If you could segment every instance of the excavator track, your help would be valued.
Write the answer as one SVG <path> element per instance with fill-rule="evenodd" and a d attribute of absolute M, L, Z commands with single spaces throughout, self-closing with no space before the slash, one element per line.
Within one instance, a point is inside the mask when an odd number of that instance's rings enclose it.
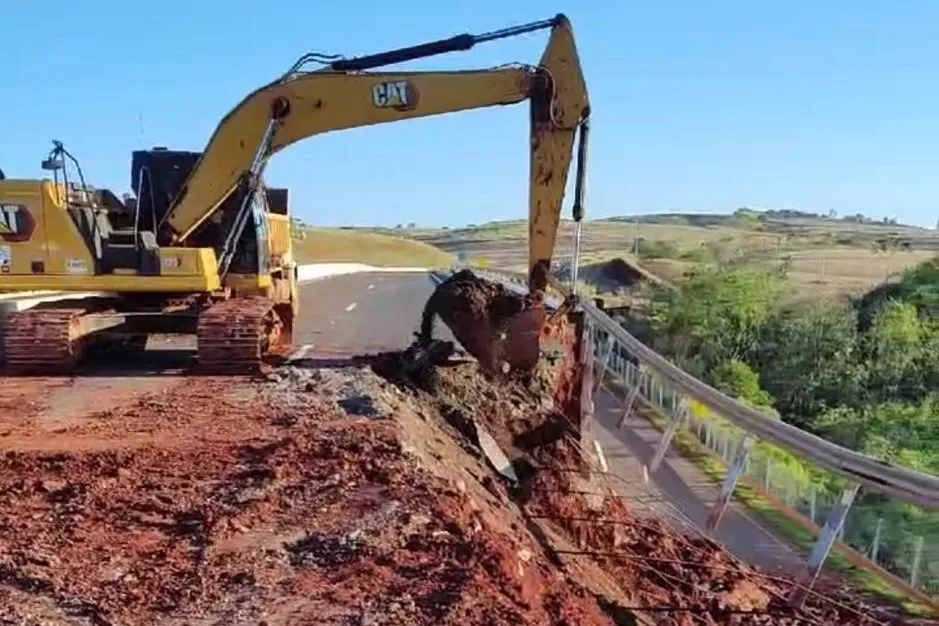
<path fill-rule="evenodd" d="M 197 345 L 199 369 L 206 373 L 231 374 L 243 374 L 260 373 L 264 367 L 264 359 L 280 342 L 282 325 L 271 300 L 263 297 L 232 298 L 216 304 L 200 314 L 197 332 Z"/>
<path fill-rule="evenodd" d="M 39 374 L 61 374 L 70 372 L 81 357 L 84 340 L 82 329 L 82 316 L 89 312 L 84 308 L 37 308 L 11 314 L 7 318 L 2 331 L 3 338 L 0 359 L 4 371 L 8 373 Z"/>

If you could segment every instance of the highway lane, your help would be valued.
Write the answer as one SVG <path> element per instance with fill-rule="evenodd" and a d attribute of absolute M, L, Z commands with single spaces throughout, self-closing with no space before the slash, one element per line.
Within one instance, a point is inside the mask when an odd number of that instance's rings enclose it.
<path fill-rule="evenodd" d="M 336 358 L 372 352 L 401 349 L 410 344 L 419 327 L 424 304 L 433 291 L 434 283 L 427 273 L 383 273 L 379 272 L 342 275 L 300 285 L 300 312 L 293 343 L 302 358 Z M 438 322 L 436 336 L 450 338 L 448 331 Z"/>
<path fill-rule="evenodd" d="M 419 324 L 424 303 L 433 290 L 434 284 L 426 273 L 372 273 L 333 277 L 300 285 L 300 311 L 294 345 L 309 344 L 307 357 L 340 358 L 373 351 L 400 349 L 408 346 Z M 59 431 L 78 424 L 103 411 L 135 402 L 145 394 L 166 392 L 187 380 L 194 355 L 195 338 L 187 336 L 152 337 L 146 354 L 132 362 L 103 358 L 90 358 L 74 377 L 0 377 L 0 397 L 24 406 L 35 404 L 37 409 L 34 420 L 38 427 Z M 451 338 L 449 331 L 438 323 L 437 337 Z M 0 414 L 6 405 L 0 401 Z"/>
<path fill-rule="evenodd" d="M 658 472 L 645 483 L 643 468 L 649 466 L 663 434 L 642 415 L 642 410 L 634 410 L 625 428 L 619 429 L 616 425 L 622 414 L 623 399 L 604 387 L 595 399 L 595 418 L 592 426 L 594 438 L 600 443 L 612 474 L 622 478 L 613 482 L 614 488 L 636 505 L 640 513 L 659 515 L 692 532 L 702 532 L 711 507 L 718 498 L 720 488 L 690 461 L 673 450 L 668 453 Z M 732 500 L 713 537 L 743 561 L 760 567 L 768 573 L 797 575 L 805 570 L 805 555 L 778 539 L 738 504 Z"/>

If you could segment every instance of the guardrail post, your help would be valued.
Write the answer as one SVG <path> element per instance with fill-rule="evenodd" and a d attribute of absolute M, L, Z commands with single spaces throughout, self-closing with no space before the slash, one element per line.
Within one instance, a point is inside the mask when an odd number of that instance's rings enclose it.
<path fill-rule="evenodd" d="M 589 477 L 591 463 L 589 457 L 589 441 L 591 437 L 590 432 L 594 410 L 593 399 L 593 388 L 594 352 L 591 332 L 592 326 L 587 318 L 583 316 L 582 321 L 583 325 L 582 338 L 580 354 L 581 358 L 582 376 L 580 395 L 580 425 L 579 442 L 581 453 L 581 469 L 585 476 Z"/>
<path fill-rule="evenodd" d="M 914 550 L 914 556 L 910 576 L 910 583 L 913 588 L 917 587 L 918 578 L 924 544 L 924 537 L 922 536 L 917 537 L 917 538 Z"/>
<path fill-rule="evenodd" d="M 606 342 L 606 349 L 598 371 L 597 379 L 592 392 L 594 396 L 598 392 L 608 368 L 609 368 L 610 359 L 615 346 L 615 340 L 612 334 L 608 334 Z"/>
<path fill-rule="evenodd" d="M 875 532 L 871 549 L 871 561 L 876 564 L 877 562 L 879 552 L 882 528 L 883 518 L 878 518 L 875 528 Z"/>
<path fill-rule="evenodd" d="M 649 468 L 649 472 L 653 474 L 657 471 L 662 462 L 679 425 L 684 420 L 684 415 L 689 409 L 687 398 L 683 398 L 676 410 L 672 412 L 665 430 Z"/>
<path fill-rule="evenodd" d="M 813 586 L 819 575 L 835 541 L 837 536 L 841 530 L 848 512 L 859 490 L 859 484 L 854 484 L 845 488 L 839 502 L 832 508 L 827 517 L 822 532 L 813 547 L 808 560 L 808 581 L 804 587 L 800 586 L 795 588 L 790 596 L 790 604 L 798 609 L 802 607 L 809 591 Z"/>
<path fill-rule="evenodd" d="M 810 519 L 814 525 L 816 522 L 817 494 L 817 490 L 813 484 L 810 491 L 810 500 L 809 504 L 810 508 Z"/>
<path fill-rule="evenodd" d="M 617 427 L 621 429 L 625 426 L 635 403 L 635 401 L 641 390 L 642 382 L 646 376 L 646 371 L 644 366 L 640 365 L 636 381 L 630 388 L 625 401 L 622 415 L 617 423 Z"/>
<path fill-rule="evenodd" d="M 743 473 L 746 466 L 750 450 L 754 443 L 754 438 L 746 434 L 742 440 L 733 463 L 730 468 L 722 486 L 720 494 L 709 514 L 706 526 L 707 532 L 712 533 L 716 529 L 729 503 L 740 477 Z"/>

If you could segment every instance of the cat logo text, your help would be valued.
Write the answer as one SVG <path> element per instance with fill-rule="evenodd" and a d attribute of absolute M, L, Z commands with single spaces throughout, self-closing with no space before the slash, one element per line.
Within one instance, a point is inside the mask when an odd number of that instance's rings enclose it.
<path fill-rule="evenodd" d="M 375 84 L 372 89 L 372 93 L 373 105 L 377 108 L 390 108 L 401 111 L 414 109 L 417 105 L 418 99 L 418 92 L 409 80 L 400 81 L 384 82 Z"/>

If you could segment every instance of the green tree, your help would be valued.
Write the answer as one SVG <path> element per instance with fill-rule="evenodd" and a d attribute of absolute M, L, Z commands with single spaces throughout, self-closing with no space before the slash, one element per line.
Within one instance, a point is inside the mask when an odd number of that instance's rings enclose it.
<path fill-rule="evenodd" d="M 939 389 L 939 319 L 929 319 L 924 322 L 924 344 L 923 355 L 924 361 L 922 374 L 924 382 L 925 389 L 930 390 L 935 390 Z"/>
<path fill-rule="evenodd" d="M 874 402 L 880 402 L 895 399 L 919 400 L 927 391 L 927 365 L 937 357 L 926 352 L 928 343 L 932 338 L 920 318 L 915 305 L 892 299 L 875 314 L 871 326 L 864 335 L 864 348 L 866 353 L 869 375 L 868 390 Z"/>
<path fill-rule="evenodd" d="M 840 444 L 888 462 L 939 475 L 939 395 L 931 395 L 915 405 L 891 402 L 863 406 L 857 409 L 838 407 L 827 411 L 818 418 L 816 425 L 820 433 Z"/>
<path fill-rule="evenodd" d="M 711 371 L 708 382 L 717 389 L 752 406 L 759 407 L 772 407 L 774 400 L 772 396 L 760 387 L 759 375 L 747 364 L 738 360 L 726 360 Z"/>
<path fill-rule="evenodd" d="M 859 322 L 862 329 L 869 327 L 876 313 L 891 300 L 899 300 L 912 304 L 920 314 L 934 320 L 939 320 L 939 255 L 932 259 L 905 271 L 899 281 L 885 284 L 870 291 L 856 301 L 855 306 L 859 314 Z"/>
<path fill-rule="evenodd" d="M 787 308 L 780 311 L 766 326 L 756 358 L 756 362 L 763 387 L 776 398 L 776 408 L 790 421 L 801 426 L 811 428 L 814 416 L 828 408 L 843 405 L 853 406 L 862 399 L 866 372 L 860 358 L 855 315 L 849 307 L 831 304 L 818 304 L 805 308 Z"/>
<path fill-rule="evenodd" d="M 747 361 L 757 349 L 762 326 L 770 315 L 781 291 L 781 279 L 774 273 L 742 267 L 709 268 L 692 269 L 678 291 L 661 290 L 653 300 L 651 308 L 652 326 L 657 336 L 657 346 L 693 372 L 702 375 L 727 360 Z"/>

